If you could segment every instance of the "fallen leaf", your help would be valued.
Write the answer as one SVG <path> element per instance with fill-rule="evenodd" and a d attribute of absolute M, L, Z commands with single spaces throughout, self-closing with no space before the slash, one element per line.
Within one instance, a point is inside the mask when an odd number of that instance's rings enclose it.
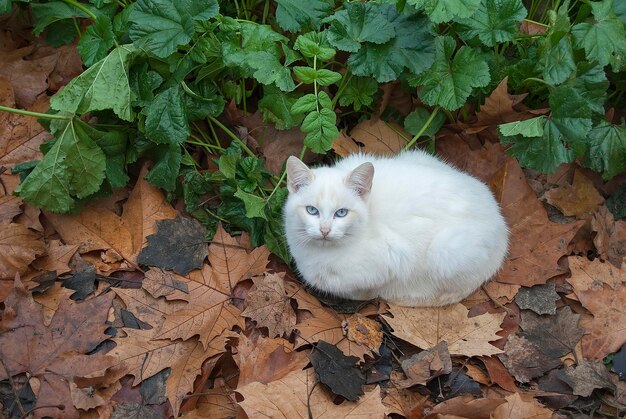
<path fill-rule="evenodd" d="M 242 314 L 242 316 L 248 317 L 255 321 L 259 327 L 268 327 L 269 337 L 282 336 L 291 333 L 296 323 L 296 315 L 291 305 L 291 300 L 290 295 L 286 292 L 283 279 L 284 273 L 266 273 L 262 276 L 253 278 L 254 286 L 250 291 L 246 299 L 246 308 Z"/>
<path fill-rule="evenodd" d="M 0 196 L 0 224 L 8 224 L 12 223 L 14 218 L 19 214 L 22 213 L 21 206 L 23 203 L 21 199 L 15 196 Z"/>
<path fill-rule="evenodd" d="M 8 224 L 0 224 L 0 278 L 9 280 L 14 278 L 17 274 L 21 274 L 25 273 L 29 265 L 36 257 L 45 253 L 45 246 L 39 235 L 33 232 L 21 224 L 10 223 Z"/>
<path fill-rule="evenodd" d="M 148 245 L 142 249 L 137 258 L 137 263 L 173 271 L 181 275 L 186 275 L 192 270 L 201 268 L 208 251 L 203 226 L 195 219 L 180 216 L 172 220 L 157 220 L 157 232 L 147 237 Z"/>
<path fill-rule="evenodd" d="M 556 301 L 560 300 L 560 296 L 556 293 L 554 281 L 546 284 L 536 285 L 532 287 L 522 287 L 514 299 L 520 309 L 528 309 L 533 311 L 538 314 L 556 314 Z"/>
<path fill-rule="evenodd" d="M 113 395 L 121 388 L 121 384 L 118 381 L 102 390 L 98 391 L 91 386 L 80 388 L 74 381 L 69 382 L 71 399 L 75 408 L 85 411 L 107 404 Z"/>
<path fill-rule="evenodd" d="M 350 152 L 354 150 L 349 141 L 351 139 L 364 146 L 358 148 L 362 152 L 378 155 L 395 155 L 405 146 L 412 136 L 399 126 L 393 123 L 388 123 L 380 119 L 374 120 L 366 120 L 359 123 L 350 131 L 349 138 L 344 136 L 339 136 L 333 145 L 333 149 L 342 155 L 343 150 Z"/>
<path fill-rule="evenodd" d="M 441 417 L 445 418 L 445 415 L 452 415 L 447 417 L 451 418 L 461 413 L 465 417 L 476 419 L 489 419 L 491 412 L 506 401 L 500 398 L 480 398 L 476 399 L 470 395 L 464 395 L 455 397 L 438 404 L 430 411 L 426 418 L 437 418 Z"/>
<path fill-rule="evenodd" d="M 338 137 L 334 140 L 332 148 L 335 153 L 336 154 L 342 157 L 345 157 L 351 154 L 360 153 L 361 148 L 353 139 L 346 135 L 345 131 L 341 131 Z"/>
<path fill-rule="evenodd" d="M 378 386 L 363 395 L 358 403 L 346 401 L 338 405 L 334 404 L 331 398 L 318 383 L 311 368 L 304 371 L 295 371 L 281 379 L 265 384 L 253 382 L 236 390 L 245 398 L 239 404 L 244 410 L 250 419 L 262 418 L 289 419 L 301 418 L 306 419 L 312 417 L 317 419 L 332 418 L 346 418 L 379 419 L 385 415 L 385 407 L 381 401 L 380 390 Z"/>
<path fill-rule="evenodd" d="M 611 288 L 616 289 L 623 285 L 626 281 L 626 268 L 617 268 L 613 265 L 607 262 L 603 262 L 598 259 L 591 261 L 588 258 L 579 256 L 569 256 L 568 261 L 571 272 L 571 277 L 565 280 L 572 285 L 573 291 L 576 295 L 580 292 L 593 289 L 597 290 L 602 288 L 604 284 L 608 284 Z"/>
<path fill-rule="evenodd" d="M 500 203 L 511 232 L 509 254 L 501 270 L 496 276 L 496 280 L 500 282 L 523 285 L 529 287 L 533 285 L 545 283 L 549 279 L 567 271 L 556 262 L 568 251 L 567 245 L 584 222 L 579 221 L 568 224 L 557 224 L 549 221 L 546 211 L 528 184 L 519 164 L 514 159 L 508 159 L 505 163 L 491 179 L 490 184 L 495 193 L 496 198 Z"/>
<path fill-rule="evenodd" d="M 8 78 L 15 91 L 15 99 L 18 107 L 24 108 L 32 104 L 40 94 L 48 89 L 48 84 L 47 80 L 56 65 L 59 55 L 55 50 L 50 55 L 34 58 L 36 59 L 25 59 L 25 56 L 13 55 L 5 56 L 3 61 L 0 65 L 0 75 Z"/>
<path fill-rule="evenodd" d="M 145 273 L 145 277 L 142 282 L 142 287 L 155 298 L 164 297 L 168 300 L 189 300 L 189 287 L 185 280 L 173 273 L 165 271 L 159 268 L 151 268 Z"/>
<path fill-rule="evenodd" d="M 398 337 L 423 349 L 434 347 L 441 341 L 446 341 L 451 355 L 463 355 L 467 356 L 492 355 L 503 351 L 488 343 L 501 338 L 496 334 L 506 313 L 487 313 L 470 318 L 467 317 L 468 311 L 462 304 L 458 303 L 445 307 L 423 308 L 413 308 L 398 306 L 391 304 L 389 310 L 393 317 L 385 314 L 384 319 L 394 329 L 393 334 Z"/>
<path fill-rule="evenodd" d="M 402 115 L 405 116 L 410 113 L 413 106 L 413 99 L 410 93 L 403 86 L 401 82 L 396 80 L 388 83 L 383 84 L 380 88 L 382 91 L 382 95 L 377 104 L 375 114 L 376 118 L 379 118 L 386 109 L 390 107 L 397 111 Z"/>
<path fill-rule="evenodd" d="M 606 389 L 614 390 L 615 386 L 612 381 L 611 376 L 607 368 L 602 361 L 595 361 L 581 360 L 578 365 L 567 367 L 563 370 L 558 372 L 558 378 L 565 382 L 573 389 L 573 393 L 580 396 L 587 397 L 591 395 L 594 389 Z"/>
<path fill-rule="evenodd" d="M 583 330 L 578 327 L 580 315 L 572 312 L 570 308 L 566 306 L 558 310 L 555 316 L 541 316 L 529 311 L 522 311 L 520 325 L 523 331 L 519 334 L 535 344 L 541 352 L 552 358 L 559 358 L 573 351 L 583 335 Z"/>
<path fill-rule="evenodd" d="M 346 338 L 360 345 L 368 348 L 375 353 L 379 353 L 379 349 L 382 343 L 383 333 L 380 323 L 358 313 L 356 313 L 345 320 L 342 324 Z"/>
<path fill-rule="evenodd" d="M 45 326 L 49 326 L 53 318 L 61 303 L 69 299 L 73 291 L 63 287 L 60 282 L 54 282 L 52 288 L 46 292 L 33 295 L 33 299 L 42 306 L 43 321 Z"/>
<path fill-rule="evenodd" d="M 354 356 L 345 356 L 342 351 L 335 346 L 321 340 L 314 345 L 312 352 L 308 355 L 314 370 L 320 382 L 326 385 L 334 394 L 342 396 L 348 400 L 355 401 L 364 393 L 362 388 L 365 383 L 365 378 L 358 366 L 359 358 Z"/>
<path fill-rule="evenodd" d="M 33 261 L 33 267 L 41 271 L 54 272 L 57 276 L 72 271 L 68 265 L 71 259 L 78 249 L 80 245 L 64 245 L 58 240 L 50 240 L 47 247 L 47 255 Z"/>
<path fill-rule="evenodd" d="M 239 343 L 237 347 L 237 353 L 234 357 L 239 369 L 238 386 L 242 387 L 250 383 L 255 382 L 268 383 L 282 378 L 293 371 L 302 370 L 309 362 L 306 351 L 295 351 L 293 344 L 286 340 L 281 338 L 267 338 L 260 336 L 255 340 L 250 339 L 243 334 L 239 335 Z"/>
<path fill-rule="evenodd" d="M 424 416 L 423 413 L 424 407 L 428 405 L 428 395 L 422 395 L 414 391 L 411 391 L 407 389 L 401 389 L 394 387 L 388 387 L 383 390 L 384 394 L 382 402 L 387 408 L 386 414 L 394 413 L 401 415 L 407 418 L 420 418 Z"/>
<path fill-rule="evenodd" d="M 604 200 L 592 182 L 579 170 L 575 170 L 572 184 L 566 183 L 554 189 L 548 190 L 545 194 L 548 203 L 556 207 L 566 216 L 574 216 L 582 220 L 595 212 L 599 206 L 603 204 Z"/>
<path fill-rule="evenodd" d="M 483 357 L 479 357 L 485 366 L 491 382 L 496 384 L 507 391 L 515 392 L 519 391 L 513 378 L 507 369 L 497 356 Z"/>
<path fill-rule="evenodd" d="M 536 419 L 550 419 L 554 413 L 542 405 L 535 399 L 531 399 L 531 401 L 524 401 L 520 396 L 518 392 L 505 397 L 506 402 L 496 407 L 491 416 L 491 419 L 525 419 L 529 418 Z"/>
<path fill-rule="evenodd" d="M 514 335 L 510 335 L 507 339 L 503 354 L 499 354 L 498 357 L 509 371 L 515 378 L 519 382 L 526 383 L 552 369 L 561 365 L 560 359 L 549 357 L 540 350 L 540 346 L 523 336 Z"/>
<path fill-rule="evenodd" d="M 402 361 L 401 367 L 407 379 L 399 382 L 398 385 L 402 388 L 407 388 L 417 384 L 424 385 L 433 378 L 445 374 L 449 374 L 452 370 L 452 363 L 446 342 L 442 341 L 434 347 L 420 352 Z"/>
<path fill-rule="evenodd" d="M 512 301 L 517 294 L 520 288 L 520 285 L 502 283 L 495 281 L 489 281 L 479 288 L 472 294 L 460 302 L 468 308 L 470 308 L 482 303 L 493 300 L 492 298 L 504 305 Z M 487 289 L 488 295 L 487 294 L 483 288 Z"/>
<path fill-rule="evenodd" d="M 594 315 L 593 320 L 581 324 L 586 332 L 582 339 L 582 349 L 585 359 L 594 360 L 602 359 L 609 354 L 618 351 L 626 342 L 626 329 L 620 326 L 626 323 L 626 313 L 624 309 L 624 301 L 626 301 L 626 286 L 622 285 L 616 289 L 605 286 L 601 289 L 593 289 L 582 291 L 577 294 L 581 303 Z"/>
<path fill-rule="evenodd" d="M 615 221 L 611 212 L 603 204 L 593 217 L 591 221 L 592 230 L 597 233 L 593 240 L 595 246 L 602 260 L 611 262 L 615 267 L 620 268 L 626 255 L 626 221 Z"/>
<path fill-rule="evenodd" d="M 487 373 L 483 369 L 476 365 L 470 363 L 466 363 L 465 368 L 467 374 L 472 380 L 480 384 L 488 386 L 494 382 Z"/>
<path fill-rule="evenodd" d="M 241 408 L 228 394 L 233 392 L 220 376 L 219 377 L 214 380 L 213 388 L 204 390 L 200 396 L 196 396 L 195 409 L 190 411 L 183 411 L 183 417 L 191 419 L 215 419 L 234 418 L 243 413 Z"/>

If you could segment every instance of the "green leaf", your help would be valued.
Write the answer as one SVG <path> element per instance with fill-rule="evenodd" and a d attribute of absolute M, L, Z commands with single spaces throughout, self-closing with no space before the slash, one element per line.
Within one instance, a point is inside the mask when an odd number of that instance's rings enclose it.
<path fill-rule="evenodd" d="M 292 114 L 301 114 L 313 111 L 317 108 L 317 97 L 313 94 L 306 94 L 298 99 L 292 106 L 290 110 Z"/>
<path fill-rule="evenodd" d="M 316 153 L 324 153 L 331 148 L 334 140 L 339 134 L 336 124 L 336 114 L 330 109 L 323 108 L 319 111 L 314 111 L 308 114 L 304 119 L 301 126 L 301 130 L 307 134 L 304 140 L 304 145 Z"/>
<path fill-rule="evenodd" d="M 306 84 L 311 84 L 315 82 L 323 86 L 327 86 L 336 82 L 340 80 L 342 76 L 340 73 L 325 69 L 316 69 L 309 67 L 298 66 L 294 66 L 293 70 L 296 77 Z"/>
<path fill-rule="evenodd" d="M 77 46 L 79 52 L 85 66 L 89 67 L 106 57 L 109 49 L 113 47 L 115 38 L 112 27 L 112 23 L 109 18 L 102 16 L 98 16 L 94 23 L 85 30 Z"/>
<path fill-rule="evenodd" d="M 355 52 L 359 50 L 363 42 L 368 42 L 376 44 L 382 44 L 387 42 L 395 36 L 394 25 L 387 20 L 386 11 L 388 6 L 375 3 L 365 3 L 356 2 L 343 4 L 345 9 L 337 12 L 327 20 L 331 22 L 331 26 L 328 30 L 328 41 L 335 47 L 344 51 Z"/>
<path fill-rule="evenodd" d="M 586 147 L 583 164 L 595 171 L 603 174 L 604 180 L 608 180 L 621 173 L 626 170 L 626 128 L 622 125 L 614 125 L 603 120 L 588 133 L 587 140 L 584 144 Z"/>
<path fill-rule="evenodd" d="M 31 10 L 35 23 L 33 30 L 33 33 L 38 37 L 45 28 L 54 23 L 62 20 L 76 18 L 89 18 L 88 14 L 82 10 L 62 1 L 53 1 L 45 3 L 36 3 L 34 2 L 30 4 Z M 85 6 L 91 9 L 91 6 Z"/>
<path fill-rule="evenodd" d="M 2 14 L 9 13 L 12 9 L 12 1 L 10 0 L 0 0 L 0 14 Z"/>
<path fill-rule="evenodd" d="M 277 129 L 282 130 L 290 129 L 300 124 L 306 111 L 292 113 L 291 110 L 298 99 L 299 94 L 291 93 L 286 93 L 273 86 L 264 86 L 263 94 L 263 98 L 258 102 L 259 108 L 263 116 L 264 121 L 273 123 Z"/>
<path fill-rule="evenodd" d="M 404 123 L 404 127 L 411 135 L 417 135 L 430 117 L 431 112 L 424 108 L 416 108 L 416 109 L 406 116 Z M 422 133 L 421 137 L 434 137 L 441 128 L 446 120 L 445 114 L 438 112 L 424 132 Z"/>
<path fill-rule="evenodd" d="M 512 136 L 520 135 L 524 137 L 539 137 L 543 135 L 543 128 L 545 121 L 545 116 L 541 116 L 522 121 L 516 121 L 499 125 L 498 127 L 500 134 L 507 137 Z"/>
<path fill-rule="evenodd" d="M 378 85 L 374 79 L 367 77 L 358 77 L 354 76 L 351 77 L 339 99 L 340 106 L 347 106 L 352 105 L 355 111 L 360 111 L 361 107 L 372 105 L 374 97 L 378 90 Z"/>
<path fill-rule="evenodd" d="M 18 195 L 31 204 L 53 212 L 67 212 L 73 208 L 76 198 L 83 198 L 97 192 L 105 177 L 105 154 L 85 132 L 86 124 L 79 120 L 72 120 L 66 126 L 64 130 L 60 132 L 54 144 L 42 160 L 16 190 Z"/>
<path fill-rule="evenodd" d="M 89 132 L 90 135 L 106 155 L 105 170 L 106 176 L 112 188 L 122 188 L 128 183 L 129 178 L 126 172 L 126 159 L 127 137 L 125 132 L 118 131 L 100 132 L 92 128 Z"/>
<path fill-rule="evenodd" d="M 145 179 L 153 185 L 170 192 L 176 190 L 176 181 L 179 174 L 181 159 L 182 159 L 181 148 L 178 144 L 169 144 L 158 147 L 155 152 L 155 163 Z"/>
<path fill-rule="evenodd" d="M 506 153 L 518 159 L 522 166 L 531 168 L 546 173 L 551 173 L 555 171 L 559 164 L 573 162 L 573 153 L 571 149 L 566 148 L 564 143 L 565 139 L 557 126 L 550 120 L 544 116 L 539 118 L 543 124 L 542 131 L 543 135 L 534 137 L 524 137 L 520 136 L 512 137 L 501 137 L 501 143 L 505 145 L 511 145 L 506 151 Z"/>
<path fill-rule="evenodd" d="M 614 13 L 613 8 L 613 0 L 606 0 L 599 2 L 590 2 L 594 18 L 593 22 L 584 22 L 573 26 L 572 33 L 577 47 L 584 48 L 587 59 L 591 60 L 595 60 L 602 66 L 607 65 L 615 53 L 626 50 L 626 42 L 624 26 Z"/>
<path fill-rule="evenodd" d="M 526 17 L 527 12 L 521 0 L 482 0 L 479 7 L 472 16 L 465 19 L 459 20 L 463 27 L 462 33 L 464 37 L 471 38 L 477 36 L 484 45 L 491 47 L 498 43 L 512 41 L 515 34 L 516 34 L 519 22 Z"/>
<path fill-rule="evenodd" d="M 304 2 L 300 0 L 277 0 L 276 18 L 279 25 L 282 29 L 293 33 L 302 31 L 303 27 L 310 27 L 316 30 L 321 25 L 322 21 L 330 12 L 335 3 L 327 0 L 308 0 Z"/>
<path fill-rule="evenodd" d="M 271 52 L 260 51 L 250 56 L 248 64 L 257 70 L 252 74 L 256 80 L 265 85 L 275 84 L 280 89 L 287 92 L 295 90 L 295 84 L 292 79 L 290 70 L 279 62 Z"/>
<path fill-rule="evenodd" d="M 458 20 L 472 16 L 479 6 L 479 2 L 475 0 L 407 0 L 407 3 L 419 9 L 423 9 L 429 17 L 431 21 L 437 24 L 454 20 Z"/>
<path fill-rule="evenodd" d="M 265 200 L 262 198 L 244 191 L 238 188 L 234 195 L 236 197 L 240 199 L 244 204 L 246 212 L 246 217 L 251 218 L 257 217 L 267 220 L 267 218 L 264 210 L 265 204 Z"/>
<path fill-rule="evenodd" d="M 416 83 L 425 86 L 419 94 L 420 98 L 428 105 L 438 105 L 447 110 L 454 110 L 463 106 L 470 95 L 473 88 L 486 86 L 490 80 L 489 68 L 486 62 L 480 57 L 476 51 L 467 46 L 462 46 L 452 59 L 457 43 L 450 37 L 444 36 L 438 38 L 436 42 L 436 56 L 434 65 L 423 75 L 416 79 Z"/>
<path fill-rule="evenodd" d="M 192 121 L 206 118 L 210 115 L 216 117 L 220 115 L 224 109 L 224 100 L 219 94 L 215 85 L 207 79 L 195 82 L 185 89 L 187 85 L 182 81 L 183 90 L 185 90 L 184 101 L 188 121 Z"/>
<path fill-rule="evenodd" d="M 113 49 L 109 55 L 89 68 L 76 78 L 72 79 L 64 89 L 51 98 L 51 109 L 81 114 L 97 110 L 111 109 L 120 118 L 130 122 L 134 118 L 130 104 L 131 94 L 128 75 L 128 70 L 132 55 L 135 50 L 132 45 L 124 45 Z"/>
<path fill-rule="evenodd" d="M 319 59 L 324 61 L 332 59 L 336 53 L 334 49 L 329 47 L 326 36 L 326 32 L 319 33 L 315 32 L 309 32 L 309 33 L 298 36 L 294 45 L 294 49 L 300 51 L 303 56 L 310 58 L 316 57 Z"/>
<path fill-rule="evenodd" d="M 139 0 L 133 4 L 129 17 L 130 27 L 129 36 L 140 47 L 145 49 L 159 57 L 164 58 L 175 52 L 180 45 L 188 44 L 195 31 L 194 20 L 207 20 L 217 15 L 218 11 L 217 0 Z"/>
<path fill-rule="evenodd" d="M 544 80 L 549 83 L 555 85 L 562 83 L 570 77 L 576 69 L 576 66 L 570 33 L 571 27 L 568 15 L 568 7 L 565 5 L 559 8 L 558 12 L 548 11 L 550 26 L 545 36 L 539 40 L 539 59 L 538 64 L 541 69 Z"/>
<path fill-rule="evenodd" d="M 348 60 L 348 65 L 354 75 L 359 76 L 372 76 L 380 83 L 398 79 L 406 68 L 414 75 L 419 75 L 432 65 L 434 57 L 434 37 L 431 23 L 423 16 L 410 16 L 398 15 L 394 7 L 386 4 L 387 20 L 395 26 L 396 36 L 388 42 L 380 45 L 369 43 L 364 43 L 358 52 L 351 54 Z"/>
<path fill-rule="evenodd" d="M 176 85 L 156 95 L 154 99 L 144 110 L 146 114 L 145 129 L 145 133 L 148 138 L 157 143 L 169 143 L 182 144 L 190 134 L 188 120 L 180 87 Z"/>

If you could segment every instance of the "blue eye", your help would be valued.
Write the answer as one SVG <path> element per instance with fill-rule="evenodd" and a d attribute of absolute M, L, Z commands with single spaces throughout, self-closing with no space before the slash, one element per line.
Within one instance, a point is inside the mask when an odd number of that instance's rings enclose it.
<path fill-rule="evenodd" d="M 318 215 L 319 213 L 318 209 L 312 206 L 306 206 L 306 210 L 308 214 L 313 215 Z"/>
<path fill-rule="evenodd" d="M 340 218 L 345 217 L 348 213 L 348 209 L 342 208 L 335 212 L 335 216 Z"/>

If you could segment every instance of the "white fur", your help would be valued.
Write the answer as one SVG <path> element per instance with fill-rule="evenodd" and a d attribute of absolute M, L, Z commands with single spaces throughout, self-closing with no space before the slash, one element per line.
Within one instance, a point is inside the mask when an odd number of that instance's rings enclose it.
<path fill-rule="evenodd" d="M 394 157 L 378 157 L 356 154 L 339 161 L 335 166 L 310 169 L 293 156 L 288 161 L 288 182 L 290 193 L 284 208 L 284 215 L 287 241 L 299 271 L 306 282 L 324 292 L 351 299 L 370 299 L 378 296 L 394 303 L 411 306 L 438 306 L 454 303 L 466 297 L 496 273 L 507 254 L 508 230 L 498 205 L 488 187 L 478 180 L 421 151 L 410 151 Z M 373 164 L 373 180 L 370 172 L 371 190 L 367 191 L 368 171 L 367 161 Z M 339 208 L 349 209 L 348 215 L 342 218 L 333 216 Z M 309 215 L 306 206 L 315 206 L 320 215 Z M 330 230 L 324 239 L 321 230 Z"/>

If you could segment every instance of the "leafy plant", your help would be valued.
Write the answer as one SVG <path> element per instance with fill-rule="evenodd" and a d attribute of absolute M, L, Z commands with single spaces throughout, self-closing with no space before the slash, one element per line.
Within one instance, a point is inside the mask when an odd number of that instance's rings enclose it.
<path fill-rule="evenodd" d="M 483 97 L 508 74 L 510 90 L 529 93 L 528 106 L 549 106 L 550 113 L 525 121 L 500 126 L 502 141 L 522 165 L 546 172 L 575 159 L 609 179 L 626 168 L 626 128 L 603 118 L 608 107 L 624 108 L 626 36 L 626 5 L 618 1 L 425 0 L 350 2 L 311 0 L 305 6 L 294 0 L 238 0 L 231 2 L 212 0 L 111 0 L 0 1 L 0 12 L 30 10 L 35 35 L 43 34 L 53 46 L 76 41 L 86 69 L 52 98 L 50 111 L 45 115 L 5 107 L 1 110 L 41 117 L 55 138 L 43 146 L 44 158 L 34 168 L 20 167 L 27 175 L 16 193 L 32 204 L 54 212 L 74 211 L 83 201 L 128 184 L 128 166 L 144 158 L 154 161 L 147 180 L 166 191 L 171 198 L 183 197 L 187 209 L 210 228 L 206 236 L 211 237 L 217 221 L 250 232 L 253 245 L 264 243 L 285 260 L 290 259 L 283 240 L 280 213 L 285 196 L 284 177 L 268 173 L 260 156 L 219 119 L 228 100 L 245 110 L 257 106 L 266 121 L 283 130 L 299 126 L 305 137 L 302 152 L 329 153 L 341 127 L 349 128 L 355 119 L 337 117 L 356 113 L 357 118 L 372 113 L 380 85 L 397 80 L 418 90 L 418 98 L 431 109 L 419 108 L 402 122 L 415 137 L 406 145 L 411 148 L 420 137 L 432 138 L 445 121 L 463 120 L 470 106 L 480 106 Z M 210 171 L 199 155 L 210 156 L 219 169 Z M 534 31 L 522 30 L 521 23 L 540 28 Z"/>

